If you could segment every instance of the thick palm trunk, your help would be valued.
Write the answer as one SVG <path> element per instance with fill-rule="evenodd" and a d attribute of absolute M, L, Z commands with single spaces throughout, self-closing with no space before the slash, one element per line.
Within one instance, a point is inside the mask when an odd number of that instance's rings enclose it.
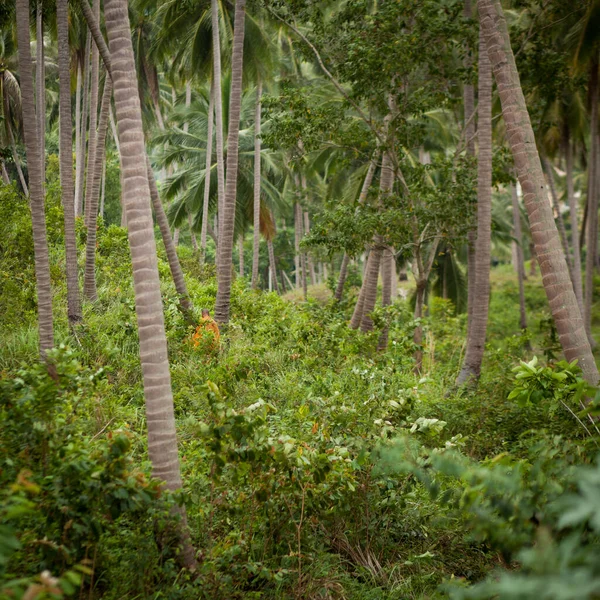
<path fill-rule="evenodd" d="M 90 110 L 88 151 L 85 188 L 84 211 L 84 219 L 86 226 L 89 226 L 92 188 L 96 161 L 97 131 L 99 86 L 99 51 L 96 43 L 92 45 L 91 58 Z M 100 0 L 93 0 L 93 4 L 92 8 L 96 22 L 99 22 Z"/>
<path fill-rule="evenodd" d="M 259 82 L 257 89 L 257 95 L 255 115 L 254 163 L 254 201 L 253 212 L 254 220 L 253 243 L 252 270 L 251 286 L 254 290 L 258 287 L 259 246 L 260 244 L 260 220 L 261 166 L 261 141 L 260 137 L 261 131 L 261 110 L 262 82 Z"/>
<path fill-rule="evenodd" d="M 478 173 L 477 236 L 475 246 L 475 284 L 473 292 L 477 302 L 473 302 L 471 327 L 468 334 L 466 351 L 462 367 L 457 379 L 457 384 L 461 385 L 470 380 L 477 380 L 480 374 L 485 345 L 488 315 L 490 288 L 489 278 L 490 270 L 491 235 L 492 166 L 492 68 L 486 49 L 486 42 L 482 31 L 480 31 L 478 102 Z"/>
<path fill-rule="evenodd" d="M 552 214 L 547 198 L 542 169 L 510 42 L 507 26 L 499 0 L 478 0 L 479 11 L 489 55 L 497 82 L 507 133 L 524 197 L 525 206 L 528 213 L 536 254 L 542 274 L 543 283 L 565 355 L 568 361 L 578 360 L 586 380 L 595 385 L 598 381 L 598 371 L 585 330 Z"/>
<path fill-rule="evenodd" d="M 113 70 L 115 105 L 122 151 L 124 196 L 133 269 L 136 309 L 139 333 L 140 350 L 146 406 L 148 438 L 148 450 L 154 475 L 172 490 L 180 489 L 182 485 L 178 454 L 171 383 L 153 223 L 150 202 L 150 188 L 135 65 L 126 0 L 105 0 L 105 19 Z M 179 527 L 183 563 L 190 568 L 195 568 L 194 551 L 190 544 L 184 507 L 178 509 L 183 521 Z"/>
<path fill-rule="evenodd" d="M 212 152 L 213 130 L 215 100 L 215 90 L 214 81 L 211 85 L 208 113 L 208 123 L 207 138 L 206 157 L 205 172 L 204 191 L 202 215 L 202 223 L 200 247 L 201 251 L 201 256 L 200 261 L 202 265 L 205 262 L 207 239 L 208 220 L 210 191 L 210 177 L 212 166 Z"/>
<path fill-rule="evenodd" d="M 519 295 L 520 321 L 520 327 L 523 331 L 527 329 L 527 323 L 524 288 L 525 272 L 523 251 L 522 244 L 521 219 L 516 184 L 511 184 L 512 204 L 513 223 L 516 252 L 516 267 L 518 279 Z"/>
<path fill-rule="evenodd" d="M 573 254 L 572 257 L 573 267 L 572 276 L 575 294 L 577 299 L 581 314 L 584 315 L 582 273 L 578 218 L 578 202 L 575 196 L 573 174 L 573 150 L 569 132 L 567 129 L 565 135 L 564 145 L 566 168 L 566 174 L 567 194 L 569 206 L 571 223 L 572 247 Z"/>
<path fill-rule="evenodd" d="M 42 0 L 38 0 L 36 14 L 36 113 L 38 121 L 38 141 L 40 148 L 42 179 L 42 184 L 45 189 L 45 139 L 46 119 L 45 110 L 46 106 L 45 99 L 45 62 L 44 43 L 43 39 L 44 33 L 42 7 Z"/>
<path fill-rule="evenodd" d="M 586 257 L 584 308 L 584 323 L 586 332 L 591 344 L 595 346 L 591 329 L 594 288 L 593 278 L 598 248 L 598 206 L 600 157 L 600 137 L 598 131 L 598 105 L 600 93 L 598 66 L 596 59 L 592 64 L 589 84 L 591 100 L 590 134 L 591 144 L 588 171 L 587 212 Z"/>
<path fill-rule="evenodd" d="M 94 170 L 88 173 L 88 177 L 91 181 L 89 195 L 86 195 L 86 204 L 88 208 L 88 219 L 86 249 L 86 259 L 84 279 L 84 296 L 91 301 L 97 301 L 97 291 L 95 271 L 95 265 L 97 230 L 97 220 L 102 164 L 95 159 L 92 165 Z M 102 99 L 98 131 L 95 136 L 95 154 L 100 157 L 104 156 L 106 136 L 108 128 L 108 116 L 112 93 L 112 82 L 107 72 Z"/>
<path fill-rule="evenodd" d="M 54 346 L 51 281 L 50 277 L 49 256 L 46 231 L 42 169 L 42 160 L 38 137 L 34 98 L 34 90 L 30 49 L 29 8 L 29 0 L 16 0 L 16 7 L 18 50 L 22 97 L 23 125 L 28 166 L 30 201 L 34 248 L 34 257 L 37 293 L 40 346 L 42 357 Z"/>
<path fill-rule="evenodd" d="M 90 57 L 92 45 L 92 39 L 88 30 L 87 35 L 86 47 L 84 59 L 84 81 L 81 126 L 81 146 L 78 152 L 79 159 L 76 165 L 76 184 L 75 212 L 76 216 L 80 216 L 83 211 L 83 204 L 85 173 L 86 152 L 87 144 L 88 118 L 90 99 L 90 90 L 91 72 Z M 80 172 L 78 177 L 77 172 Z"/>
<path fill-rule="evenodd" d="M 222 87 L 221 79 L 222 79 L 219 22 L 219 17 L 218 0 L 211 0 L 212 37 L 213 47 L 213 69 L 215 124 L 216 132 L 216 147 L 218 198 L 217 215 L 219 240 L 222 225 L 221 222 L 224 210 L 225 194 L 225 173 L 224 150 L 224 139 Z M 216 261 L 218 264 L 219 249 L 217 249 L 217 257 Z"/>
<path fill-rule="evenodd" d="M 217 276 L 218 286 L 215 310 L 216 319 L 219 323 L 227 324 L 229 320 L 232 273 L 232 260 L 237 190 L 239 139 L 239 131 L 241 111 L 243 59 L 243 53 L 245 26 L 245 8 L 246 0 L 236 0 L 235 5 L 234 31 L 231 68 L 231 85 L 229 109 L 228 146 L 227 158 L 226 181 L 222 223 L 219 233 L 219 246 Z"/>
<path fill-rule="evenodd" d="M 70 56 L 68 34 L 68 0 L 57 0 L 57 26 L 58 48 L 59 85 L 60 153 L 60 177 L 64 218 L 66 269 L 67 291 L 67 308 L 69 323 L 73 324 L 80 321 L 82 317 L 78 278 L 77 247 L 76 243 L 73 168 L 73 147 L 70 78 Z"/>

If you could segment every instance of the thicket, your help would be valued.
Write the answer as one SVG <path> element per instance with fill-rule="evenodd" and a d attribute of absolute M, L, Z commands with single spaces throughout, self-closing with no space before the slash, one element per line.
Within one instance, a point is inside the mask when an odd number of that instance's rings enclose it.
<path fill-rule="evenodd" d="M 422 376 L 412 375 L 414 322 L 409 300 L 378 311 L 375 332 L 364 336 L 346 326 L 360 279 L 357 273 L 342 302 L 294 304 L 276 295 L 251 290 L 246 279 L 236 279 L 232 299 L 232 319 L 219 356 L 201 354 L 189 343 L 192 330 L 180 313 L 162 247 L 159 258 L 184 485 L 182 495 L 167 494 L 151 479 L 146 447 L 144 407 L 126 232 L 119 227 L 98 225 L 98 304 L 85 306 L 84 323 L 70 334 L 65 313 L 60 202 L 53 159 L 49 171 L 48 218 L 59 347 L 50 356 L 51 370 L 38 363 L 30 225 L 24 199 L 8 186 L 0 188 L 2 346 L 0 363 L 0 597 L 205 598 L 594 598 L 600 591 L 597 569 L 600 517 L 600 468 L 595 462 L 599 437 L 595 419 L 581 405 L 595 394 L 580 378 L 577 367 L 557 360 L 559 351 L 543 291 L 534 279 L 527 283 L 527 300 L 531 326 L 527 335 L 519 331 L 515 311 L 517 288 L 508 266 L 494 273 L 488 353 L 478 391 L 452 389 L 463 351 L 465 315 L 456 315 L 450 302 L 431 297 L 423 322 L 428 343 Z M 194 543 L 201 553 L 199 571 L 194 575 L 178 570 L 177 547 L 169 538 L 173 504 L 185 502 Z M 189 248 L 179 249 L 194 307 L 213 309 L 217 285 L 211 267 L 202 268 Z M 377 353 L 378 327 L 391 323 L 389 351 Z"/>

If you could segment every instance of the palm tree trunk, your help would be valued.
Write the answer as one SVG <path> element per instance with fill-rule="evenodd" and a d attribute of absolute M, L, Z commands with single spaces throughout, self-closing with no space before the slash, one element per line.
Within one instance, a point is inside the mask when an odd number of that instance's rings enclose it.
<path fill-rule="evenodd" d="M 585 379 L 595 385 L 599 379 L 598 371 L 585 330 L 552 214 L 547 198 L 542 169 L 528 112 L 512 50 L 509 35 L 500 0 L 478 0 L 479 12 L 484 31 L 489 55 L 496 79 L 509 141 L 523 193 L 536 252 L 543 278 L 543 283 L 565 355 L 568 361 L 578 360 Z"/>
<path fill-rule="evenodd" d="M 340 272 L 338 282 L 334 296 L 335 300 L 339 302 L 341 301 L 346 280 L 347 276 L 347 270 L 350 260 L 348 254 L 344 253 L 342 261 L 340 268 Z"/>
<path fill-rule="evenodd" d="M 520 321 L 520 327 L 523 331 L 527 329 L 527 323 L 524 288 L 525 272 L 522 243 L 521 220 L 517 188 L 515 184 L 511 184 L 513 222 L 516 252 L 516 267 L 518 279 L 519 295 Z"/>
<path fill-rule="evenodd" d="M 36 112 L 38 120 L 38 141 L 40 145 L 41 166 L 42 174 L 42 184 L 45 190 L 45 140 L 46 118 L 45 111 L 46 107 L 45 98 L 45 63 L 44 42 L 43 38 L 44 32 L 43 21 L 42 0 L 38 0 L 36 14 L 36 99 Z"/>
<path fill-rule="evenodd" d="M 80 321 L 82 317 L 78 278 L 77 247 L 76 243 L 73 168 L 73 151 L 70 76 L 70 55 L 68 35 L 68 0 L 57 0 L 57 27 L 58 49 L 59 85 L 60 153 L 60 177 L 64 218 L 68 318 L 70 325 Z"/>
<path fill-rule="evenodd" d="M 5 127 L 11 149 L 13 159 L 23 191 L 24 195 L 29 197 L 29 191 L 27 183 L 24 176 L 17 150 L 16 144 L 9 117 L 10 109 L 8 95 L 4 94 L 3 98 L 4 106 L 4 111 Z M 5 79 L 7 77 L 6 70 L 1 76 Z"/>
<path fill-rule="evenodd" d="M 2 177 L 4 184 L 9 185 L 11 181 L 8 172 L 7 172 L 4 159 L 0 158 L 0 168 L 2 173 Z"/>
<path fill-rule="evenodd" d="M 206 159 L 203 203 L 202 216 L 201 243 L 200 241 L 201 254 L 200 261 L 202 265 L 205 262 L 207 239 L 208 220 L 210 191 L 210 178 L 212 167 L 212 151 L 213 129 L 215 106 L 215 88 L 213 79 L 211 86 L 208 113 L 208 123 L 207 138 Z"/>
<path fill-rule="evenodd" d="M 277 277 L 276 263 L 274 251 L 273 241 L 270 239 L 268 239 L 267 242 L 269 261 L 269 266 L 271 273 L 276 293 L 280 293 L 280 289 L 279 284 Z"/>
<path fill-rule="evenodd" d="M 239 131 L 241 111 L 243 59 L 243 52 L 245 28 L 245 8 L 246 0 L 236 0 L 235 5 L 234 32 L 231 65 L 231 88 L 230 95 L 226 181 L 222 223 L 219 234 L 219 246 L 217 276 L 218 286 L 215 310 L 215 317 L 218 323 L 227 324 L 229 320 L 232 273 L 232 260 L 237 188 L 239 141 Z"/>
<path fill-rule="evenodd" d="M 78 171 L 80 159 L 79 155 L 79 151 L 81 143 L 81 133 L 82 129 L 81 125 L 82 119 L 81 111 L 82 89 L 83 76 L 81 62 L 78 55 L 76 59 L 77 69 L 76 88 L 75 111 L 75 166 L 74 199 L 74 205 L 73 209 L 75 214 L 76 197 L 76 193 L 75 191 L 77 187 L 79 174 Z"/>
<path fill-rule="evenodd" d="M 97 301 L 97 292 L 95 272 L 95 265 L 97 230 L 98 201 L 102 167 L 102 162 L 98 162 L 98 157 L 103 158 L 105 151 L 105 144 L 109 118 L 108 116 L 112 93 L 112 81 L 107 72 L 101 104 L 101 109 L 98 130 L 95 136 L 95 158 L 92 164 L 93 171 L 88 173 L 88 180 L 91 180 L 90 193 L 86 197 L 86 205 L 88 209 L 88 219 L 86 249 L 86 259 L 84 279 L 84 296 L 91 301 Z"/>
<path fill-rule="evenodd" d="M 381 262 L 382 290 L 382 306 L 385 307 L 389 306 L 392 302 L 392 270 L 395 272 L 394 264 L 395 260 L 394 254 L 391 248 L 389 246 L 384 249 Z M 388 337 L 389 327 L 386 325 L 381 333 L 378 344 L 378 350 L 382 351 L 386 349 L 388 344 Z"/>
<path fill-rule="evenodd" d="M 475 281 L 474 292 L 477 302 L 473 302 L 471 328 L 469 332 L 463 365 L 456 381 L 457 385 L 461 385 L 470 380 L 477 380 L 480 374 L 485 345 L 488 316 L 490 289 L 491 216 L 492 186 L 492 87 L 493 83 L 491 63 L 486 50 L 486 42 L 482 31 L 480 30 L 478 101 L 478 140 L 479 146 L 478 165 L 477 237 L 475 247 Z"/>
<path fill-rule="evenodd" d="M 87 165 L 84 206 L 84 221 L 87 227 L 90 220 L 90 214 L 91 204 L 90 200 L 95 168 L 96 158 L 97 134 L 98 105 L 99 89 L 99 52 L 97 44 L 93 44 L 91 54 L 91 85 L 89 133 Z M 93 0 L 92 8 L 96 21 L 99 22 L 100 0 Z"/>
<path fill-rule="evenodd" d="M 42 169 L 42 160 L 38 136 L 34 97 L 34 90 L 30 49 L 29 8 L 29 0 L 16 0 L 17 31 L 19 67 L 22 96 L 23 126 L 27 158 L 29 179 L 30 202 L 34 247 L 34 256 L 37 294 L 40 346 L 42 357 L 54 346 L 51 281 L 50 277 L 49 256 L 46 231 Z"/>
<path fill-rule="evenodd" d="M 105 207 L 105 201 L 106 179 L 106 154 L 103 158 L 102 167 L 102 174 L 101 193 L 99 213 L 97 214 L 104 219 Z"/>
<path fill-rule="evenodd" d="M 306 253 L 306 257 L 308 269 L 311 279 L 311 283 L 313 286 L 317 284 L 316 274 L 315 269 L 314 262 L 310 254 Z M 304 211 L 304 232 L 307 236 L 310 232 L 310 219 L 308 211 Z"/>
<path fill-rule="evenodd" d="M 364 306 L 367 283 L 370 266 L 370 254 L 369 252 L 365 262 L 363 274 L 363 280 L 351 319 L 349 325 L 350 329 L 358 329 L 362 321 L 364 313 Z"/>
<path fill-rule="evenodd" d="M 251 285 L 254 290 L 258 287 L 259 245 L 260 245 L 260 222 L 261 168 L 261 110 L 262 82 L 259 81 L 257 88 L 257 95 L 255 117 L 254 161 L 254 203 L 253 210 L 254 220 L 253 243 L 252 272 Z"/>
<path fill-rule="evenodd" d="M 568 128 L 565 131 L 564 149 L 565 153 L 567 193 L 570 213 L 571 223 L 572 246 L 573 254 L 572 258 L 573 264 L 572 276 L 575 294 L 577 299 L 581 314 L 584 315 L 583 293 L 582 280 L 582 271 L 578 219 L 578 202 L 574 192 L 573 167 L 573 149 Z"/>
<path fill-rule="evenodd" d="M 78 151 L 79 159 L 76 164 L 76 184 L 75 212 L 76 216 L 82 215 L 83 209 L 83 202 L 87 138 L 88 124 L 88 118 L 90 99 L 90 84 L 91 76 L 90 59 L 92 39 L 88 30 L 86 40 L 86 47 L 84 59 L 84 78 L 83 101 L 81 125 L 81 147 Z M 77 172 L 79 172 L 79 177 L 77 177 Z"/>
<path fill-rule="evenodd" d="M 218 0 L 211 0 L 212 37 L 213 47 L 213 62 L 214 102 L 216 138 L 217 172 L 218 194 L 218 205 L 217 209 L 218 221 L 218 231 L 219 239 L 222 240 L 221 232 L 222 226 L 221 221 L 224 210 L 225 192 L 224 136 L 223 115 L 222 84 L 221 57 L 219 23 L 219 17 Z M 216 261 L 218 264 L 219 249 L 217 249 L 217 257 Z"/>
<path fill-rule="evenodd" d="M 423 336 L 423 329 L 422 325 L 418 324 L 414 331 L 413 342 L 416 348 L 415 353 L 415 365 L 414 369 L 416 374 L 420 374 L 422 370 L 423 356 L 422 344 Z M 417 281 L 414 318 L 419 324 L 419 320 L 423 317 L 423 311 L 427 281 L 421 279 Z"/>
<path fill-rule="evenodd" d="M 112 106 L 109 109 L 109 118 L 111 130 L 117 151 L 119 159 L 119 166 L 121 194 L 120 202 L 121 210 L 121 219 L 120 226 L 126 229 L 127 225 L 126 216 L 126 212 L 123 199 L 123 188 L 122 175 L 123 171 L 121 153 L 120 145 L 115 120 L 113 113 Z"/>
<path fill-rule="evenodd" d="M 300 204 L 297 200 L 294 205 L 294 213 L 295 247 L 294 245 L 295 251 L 294 259 L 295 267 L 295 279 L 296 289 L 302 287 L 302 280 L 300 250 L 300 243 L 302 236 L 303 225 L 302 222 L 302 212 Z"/>
<path fill-rule="evenodd" d="M 148 180 L 148 162 L 145 149 L 139 96 L 128 14 L 127 0 L 105 0 L 105 19 L 113 68 L 115 103 L 120 139 L 127 138 L 127 144 L 121 143 L 122 150 L 124 194 L 134 278 L 136 309 L 139 331 L 140 353 L 146 404 L 148 439 L 148 450 L 155 477 L 164 482 L 169 489 L 176 490 L 182 488 L 182 482 L 178 455 L 172 392 L 153 224 L 150 202 L 150 186 Z M 176 509 L 182 518 L 178 531 L 181 542 L 183 564 L 194 570 L 196 563 L 187 528 L 185 507 Z"/>
<path fill-rule="evenodd" d="M 198 252 L 198 245 L 195 233 L 193 229 L 193 221 L 191 213 L 188 212 L 187 218 L 188 222 L 188 227 L 190 232 L 192 247 L 194 252 Z"/>

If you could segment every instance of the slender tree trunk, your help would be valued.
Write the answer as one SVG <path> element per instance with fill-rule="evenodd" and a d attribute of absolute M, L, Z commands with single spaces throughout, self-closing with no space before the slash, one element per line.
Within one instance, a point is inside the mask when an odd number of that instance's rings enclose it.
<path fill-rule="evenodd" d="M 70 324 L 80 321 L 82 317 L 78 278 L 78 269 L 74 206 L 73 153 L 70 76 L 70 55 L 68 35 L 68 0 L 57 0 L 57 28 L 58 50 L 59 88 L 60 149 L 60 176 L 64 217 L 68 319 Z"/>
<path fill-rule="evenodd" d="M 522 244 L 521 219 L 516 184 L 511 184 L 512 204 L 513 222 L 516 252 L 516 267 L 518 279 L 519 295 L 520 321 L 520 327 L 523 331 L 527 329 L 527 324 L 524 287 L 525 273 L 524 260 Z"/>
<path fill-rule="evenodd" d="M 489 277 L 490 271 L 491 234 L 492 168 L 492 87 L 493 83 L 491 63 L 486 50 L 486 42 L 482 31 L 480 31 L 478 102 L 478 141 L 479 145 L 478 164 L 477 238 L 475 248 L 475 281 L 474 292 L 477 302 L 473 302 L 471 328 L 469 333 L 464 361 L 457 379 L 457 385 L 461 385 L 470 380 L 477 380 L 480 374 L 486 339 L 490 289 Z"/>
<path fill-rule="evenodd" d="M 148 180 L 148 162 L 145 149 L 139 96 L 126 0 L 105 0 L 105 20 L 113 66 L 115 105 L 119 131 L 122 147 L 124 194 L 134 278 L 136 309 L 139 331 L 140 350 L 147 415 L 148 449 L 154 476 L 165 483 L 169 489 L 176 490 L 183 487 L 179 464 L 172 392 L 153 224 L 150 203 L 150 186 Z M 194 570 L 196 563 L 187 528 L 185 507 L 177 509 L 182 518 L 178 533 L 181 541 L 183 564 Z"/>
<path fill-rule="evenodd" d="M 197 240 L 195 234 L 193 230 L 193 221 L 191 213 L 188 212 L 187 219 L 188 217 L 188 227 L 190 232 L 192 247 L 194 252 L 198 252 L 198 245 Z"/>
<path fill-rule="evenodd" d="M 121 194 L 120 200 L 121 212 L 121 218 L 120 227 L 127 228 L 126 213 L 123 197 L 123 185 L 122 176 L 123 170 L 121 154 L 120 144 L 119 142 L 115 119 L 113 114 L 112 105 L 109 109 L 109 118 L 111 130 L 117 151 L 119 159 L 119 166 Z"/>
<path fill-rule="evenodd" d="M 40 149 L 42 176 L 42 183 L 45 191 L 45 145 L 46 113 L 45 90 L 45 64 L 44 41 L 43 9 L 42 0 L 37 0 L 36 23 L 36 89 L 36 111 L 38 122 L 38 141 L 40 145 Z"/>
<path fill-rule="evenodd" d="M 214 79 L 211 85 L 208 113 L 207 145 L 206 152 L 205 177 L 202 216 L 201 243 L 200 241 L 201 253 L 200 261 L 202 265 L 205 262 L 207 237 L 210 191 L 210 184 L 212 165 L 212 151 L 213 129 L 215 106 L 215 86 Z"/>
<path fill-rule="evenodd" d="M 4 160 L 0 158 L 0 166 L 2 174 L 2 178 L 5 185 L 10 185 L 11 181 L 8 173 L 6 169 L 5 162 Z"/>
<path fill-rule="evenodd" d="M 105 199 L 106 177 L 106 154 L 102 163 L 102 174 L 101 193 L 99 215 L 104 221 L 105 205 Z"/>
<path fill-rule="evenodd" d="M 350 260 L 348 254 L 344 253 L 342 261 L 340 268 L 340 272 L 338 282 L 334 296 L 335 300 L 339 302 L 341 301 L 346 280 L 347 276 L 347 270 Z"/>
<path fill-rule="evenodd" d="M 79 151 L 81 144 L 81 132 L 82 128 L 81 123 L 82 119 L 81 110 L 82 91 L 83 75 L 80 57 L 77 54 L 76 59 L 77 76 L 76 81 L 75 119 L 75 171 L 74 194 L 74 205 L 73 209 L 75 215 L 75 208 L 77 199 L 75 191 L 77 187 L 79 174 L 78 172 L 80 160 Z"/>
<path fill-rule="evenodd" d="M 392 304 L 392 271 L 395 259 L 392 249 L 389 246 L 384 249 L 381 262 L 382 290 L 382 306 L 386 307 Z M 389 325 L 385 325 L 380 336 L 377 349 L 381 351 L 386 349 L 388 344 Z"/>
<path fill-rule="evenodd" d="M 212 37 L 213 47 L 213 71 L 214 93 L 214 100 L 216 139 L 217 176 L 218 192 L 218 231 L 219 239 L 221 239 L 221 221 L 224 210 L 225 194 L 225 173 L 224 150 L 224 137 L 222 87 L 221 55 L 220 42 L 218 0 L 211 0 Z M 218 264 L 219 249 L 217 249 L 217 256 L 216 261 Z M 231 131 L 231 120 L 229 127 Z"/>
<path fill-rule="evenodd" d="M 52 296 L 44 204 L 42 160 L 38 136 L 34 97 L 34 89 L 32 71 L 33 66 L 30 51 L 29 0 L 16 0 L 17 33 L 20 80 L 22 96 L 23 126 L 25 141 L 29 178 L 30 203 L 34 246 L 34 257 L 37 293 L 40 346 L 42 357 L 54 346 L 52 303 Z"/>
<path fill-rule="evenodd" d="M 308 269 L 311 278 L 311 282 L 313 286 L 318 283 L 315 270 L 314 262 L 310 254 L 306 253 L 306 257 Z M 304 211 L 304 232 L 307 236 L 310 232 L 310 219 L 308 211 Z M 304 184 L 306 181 L 304 178 Z"/>
<path fill-rule="evenodd" d="M 478 0 L 479 11 L 489 55 L 497 82 L 507 133 L 524 197 L 525 206 L 529 216 L 531 230 L 547 296 L 566 358 L 570 361 L 577 359 L 586 380 L 594 385 L 598 382 L 598 371 L 585 330 L 552 214 L 547 198 L 543 174 L 533 132 L 512 50 L 507 26 L 499 0 Z"/>
<path fill-rule="evenodd" d="M 86 259 L 84 279 L 84 296 L 91 301 L 98 300 L 95 271 L 95 266 L 97 231 L 97 221 L 99 193 L 102 165 L 94 158 L 92 173 L 88 171 L 88 180 L 92 180 L 88 195 L 86 195 L 86 205 L 88 209 L 88 219 L 86 249 Z M 112 93 L 112 81 L 107 73 L 101 104 L 101 108 L 98 131 L 95 136 L 95 157 L 103 156 L 105 151 L 105 143 L 108 126 L 108 116 Z"/>
<path fill-rule="evenodd" d="M 279 285 L 277 277 L 276 263 L 274 251 L 273 241 L 268 238 L 267 243 L 269 259 L 269 267 L 272 274 L 272 278 L 274 283 L 276 293 L 280 293 Z"/>
<path fill-rule="evenodd" d="M 76 169 L 78 168 L 80 174 L 78 180 L 76 171 L 76 201 L 75 213 L 77 217 L 83 213 L 83 203 L 87 139 L 88 121 L 88 117 L 90 101 L 90 92 L 91 70 L 90 59 L 92 42 L 92 38 L 88 30 L 86 37 L 86 47 L 84 61 L 84 82 L 83 101 L 81 125 L 81 147 L 79 150 L 79 156 L 80 160 L 76 163 Z"/>
<path fill-rule="evenodd" d="M 87 227 L 89 225 L 91 204 L 90 199 L 93 182 L 93 174 L 95 170 L 97 138 L 98 102 L 99 92 L 99 51 L 97 45 L 93 43 L 91 53 L 91 74 L 90 97 L 90 111 L 89 134 L 87 164 L 84 206 L 84 220 Z M 100 0 L 93 0 L 92 8 L 96 21 L 99 22 L 100 4 Z"/>
<path fill-rule="evenodd" d="M 365 262 L 365 266 L 363 276 L 363 282 L 360 289 L 359 294 L 350 322 L 349 327 L 352 329 L 358 329 L 362 321 L 364 313 L 365 296 L 367 287 L 367 281 L 370 268 L 370 259 L 371 255 L 370 252 Z"/>
<path fill-rule="evenodd" d="M 302 287 L 302 280 L 300 250 L 300 242 L 303 234 L 302 211 L 299 201 L 297 199 L 294 205 L 295 252 L 294 260 L 295 266 L 295 279 L 296 289 Z"/>
<path fill-rule="evenodd" d="M 564 146 L 566 166 L 566 172 L 567 194 L 570 212 L 571 224 L 572 245 L 573 257 L 572 255 L 573 267 L 572 274 L 574 289 L 580 310 L 581 314 L 584 315 L 581 256 L 580 249 L 578 218 L 578 202 L 575 196 L 573 174 L 573 150 L 568 127 L 565 132 Z"/>
<path fill-rule="evenodd" d="M 414 369 L 416 374 L 420 374 L 422 370 L 423 356 L 422 344 L 423 336 L 423 327 L 419 324 L 415 329 L 413 337 L 413 342 L 416 348 L 415 353 L 415 365 Z M 425 298 L 425 294 L 427 282 L 426 280 L 417 280 L 414 319 L 417 321 L 423 317 L 423 311 Z"/>
<path fill-rule="evenodd" d="M 22 169 L 12 128 L 9 120 L 10 110 L 8 95 L 4 94 L 3 100 L 4 104 L 4 110 L 5 126 L 12 155 L 22 189 L 25 196 L 29 196 L 29 189 Z M 5 85 L 7 75 L 6 70 L 1 76 L 3 77 Z"/>
<path fill-rule="evenodd" d="M 260 242 L 260 206 L 261 184 L 261 112 L 262 82 L 259 81 L 257 88 L 257 95 L 255 115 L 254 163 L 254 201 L 253 212 L 254 220 L 253 243 L 252 274 L 251 285 L 254 290 L 258 287 L 259 248 Z"/>

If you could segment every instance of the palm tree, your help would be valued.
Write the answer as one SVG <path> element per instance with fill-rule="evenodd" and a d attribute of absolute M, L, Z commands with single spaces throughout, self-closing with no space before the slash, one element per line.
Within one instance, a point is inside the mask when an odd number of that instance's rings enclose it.
<path fill-rule="evenodd" d="M 565 355 L 568 361 L 578 360 L 585 379 L 595 385 L 599 377 L 571 281 L 551 209 L 548 203 L 543 173 L 533 131 L 512 50 L 508 30 L 500 0 L 478 0 L 480 19 L 489 56 L 499 92 L 507 134 L 524 197 L 525 206 L 528 214 L 537 257 L 543 277 L 543 283 Z"/>
<path fill-rule="evenodd" d="M 38 121 L 37 125 L 38 129 L 38 143 L 40 144 L 41 168 L 43 190 L 45 187 L 45 146 L 46 112 L 45 79 L 44 29 L 42 5 L 42 0 L 37 0 L 36 11 L 36 114 Z"/>
<path fill-rule="evenodd" d="M 259 224 L 260 220 L 261 168 L 260 156 L 261 150 L 261 110 L 262 82 L 259 81 L 257 88 L 257 93 L 255 117 L 254 176 L 254 196 L 253 215 L 254 219 L 253 244 L 252 266 L 251 285 L 254 290 L 258 287 L 259 250 L 260 238 L 260 229 Z"/>
<path fill-rule="evenodd" d="M 68 24 L 68 0 L 57 0 L 57 25 L 60 108 L 60 173 L 64 219 L 66 267 L 68 318 L 71 324 L 78 322 L 82 317 L 78 278 L 77 251 L 75 229 L 74 187 L 73 174 L 73 150 L 71 104 L 69 35 Z"/>
<path fill-rule="evenodd" d="M 122 154 L 124 203 L 127 214 L 128 232 L 133 268 L 136 310 L 139 329 L 140 354 L 147 413 L 148 449 L 154 475 L 172 490 L 180 489 L 182 485 L 177 446 L 173 401 L 165 328 L 150 200 L 150 194 L 142 120 L 128 12 L 127 0 L 105 0 L 105 20 L 111 56 L 116 113 Z M 185 510 L 181 507 L 182 525 L 180 532 L 184 563 L 192 569 L 195 565 L 194 553 L 188 539 Z"/>
<path fill-rule="evenodd" d="M 245 23 L 245 0 L 236 0 L 235 7 L 234 36 L 233 41 L 231 87 L 229 111 L 229 125 L 227 163 L 227 176 L 221 225 L 219 231 L 219 244 L 217 274 L 218 288 L 215 309 L 215 317 L 218 322 L 225 324 L 229 322 L 232 273 L 232 260 L 237 184 L 239 127 L 240 120 L 242 93 L 243 54 Z"/>
<path fill-rule="evenodd" d="M 17 0 L 16 5 L 18 50 L 19 56 L 19 70 L 21 79 L 23 122 L 29 177 L 30 205 L 31 209 L 38 308 L 40 348 L 43 357 L 54 345 L 52 302 L 48 246 L 47 241 L 44 202 L 44 189 L 42 177 L 42 158 L 39 144 L 34 99 L 34 92 L 30 43 L 29 14 L 29 0 Z"/>
<path fill-rule="evenodd" d="M 492 75 L 491 64 L 486 49 L 483 33 L 480 29 L 478 96 L 478 170 L 477 235 L 475 245 L 475 272 L 468 275 L 476 278 L 472 289 L 477 302 L 472 302 L 471 325 L 468 333 L 465 357 L 456 382 L 460 386 L 469 380 L 479 378 L 485 345 L 487 327 L 490 287 L 489 277 L 490 271 L 492 184 Z"/>
<path fill-rule="evenodd" d="M 215 96 L 214 82 L 212 82 L 209 94 L 210 94 L 208 110 L 208 122 L 207 133 L 206 150 L 205 173 L 210 173 L 212 167 L 213 139 Z M 210 197 L 210 176 L 205 175 L 202 214 L 202 221 L 200 249 L 201 253 L 200 260 L 203 265 L 206 254 L 209 203 Z M 183 133 L 187 133 L 186 129 Z"/>

